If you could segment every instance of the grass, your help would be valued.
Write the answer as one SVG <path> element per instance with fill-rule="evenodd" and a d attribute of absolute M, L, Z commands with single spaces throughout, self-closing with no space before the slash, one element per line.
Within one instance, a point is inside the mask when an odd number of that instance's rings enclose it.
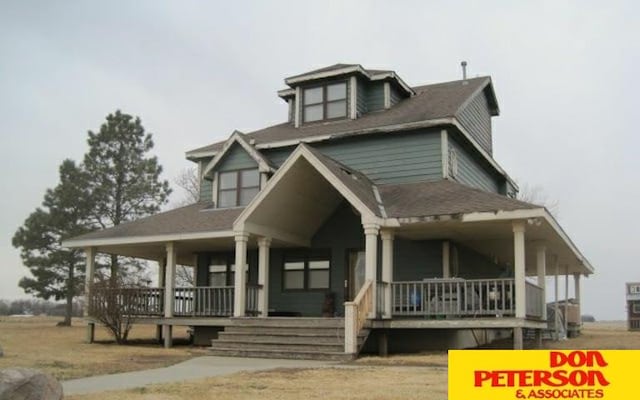
<path fill-rule="evenodd" d="M 0 343 L 4 351 L 4 356 L 0 358 L 0 368 L 15 367 L 29 367 L 43 370 L 62 380 L 81 377 L 137 370 L 167 366 L 187 359 L 196 354 L 201 355 L 206 351 L 186 346 L 180 346 L 170 349 L 165 349 L 151 340 L 155 337 L 155 326 L 147 325 L 136 325 L 131 332 L 132 345 L 119 346 L 112 342 L 107 332 L 101 328 L 96 328 L 96 344 L 84 344 L 86 326 L 80 319 L 74 320 L 71 327 L 56 327 L 59 318 L 45 317 L 0 317 Z M 186 337 L 186 330 L 174 329 L 174 337 Z"/>
<path fill-rule="evenodd" d="M 171 384 L 157 385 L 139 389 L 66 397 L 71 400 L 87 400 L 91 399 L 108 400 L 171 400 L 184 399 L 197 400 L 214 399 L 218 400 L 231 399 L 291 400 L 360 399 L 403 399 L 442 400 L 447 399 L 447 368 L 434 368 L 395 366 L 379 367 L 363 366 L 356 368 L 290 369 L 277 369 L 263 372 L 239 373 L 227 376 Z"/>

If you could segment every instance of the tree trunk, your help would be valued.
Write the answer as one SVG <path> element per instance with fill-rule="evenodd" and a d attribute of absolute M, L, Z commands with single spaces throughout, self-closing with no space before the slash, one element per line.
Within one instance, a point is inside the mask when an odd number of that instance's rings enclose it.
<path fill-rule="evenodd" d="M 110 276 L 110 287 L 113 288 L 117 288 L 118 280 L 118 256 L 116 255 L 111 255 Z"/>

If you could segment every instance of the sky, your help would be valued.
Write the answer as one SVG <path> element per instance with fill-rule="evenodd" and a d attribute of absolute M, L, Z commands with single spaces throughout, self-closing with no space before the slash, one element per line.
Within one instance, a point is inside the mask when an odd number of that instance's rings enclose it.
<path fill-rule="evenodd" d="M 80 161 L 86 149 L 87 130 L 97 130 L 107 114 L 117 110 L 139 116 L 156 143 L 154 151 L 164 168 L 164 178 L 171 181 L 184 169 L 191 166 L 183 152 L 227 138 L 235 129 L 247 132 L 286 120 L 286 104 L 276 95 L 285 77 L 340 62 L 360 64 L 371 69 L 393 69 L 411 86 L 461 78 L 460 61 L 467 60 L 469 76 L 491 75 L 502 114 L 493 119 L 494 157 L 503 168 L 522 185 L 541 187 L 546 198 L 558 204 L 559 221 L 597 271 L 583 282 L 583 311 L 600 319 L 625 319 L 624 286 L 625 281 L 640 281 L 640 268 L 634 255 L 640 236 L 634 219 L 640 199 L 638 134 L 634 125 L 639 106 L 637 69 L 640 64 L 640 33 L 637 24 L 638 2 L 542 1 L 321 1 L 220 2 L 190 1 L 0 1 L 0 183 L 4 193 L 0 198 L 0 300 L 26 297 L 16 282 L 28 272 L 10 242 L 14 232 L 41 202 L 46 189 L 56 185 L 59 164 L 67 157 Z M 171 201 L 176 204 L 182 195 L 176 192 Z"/>

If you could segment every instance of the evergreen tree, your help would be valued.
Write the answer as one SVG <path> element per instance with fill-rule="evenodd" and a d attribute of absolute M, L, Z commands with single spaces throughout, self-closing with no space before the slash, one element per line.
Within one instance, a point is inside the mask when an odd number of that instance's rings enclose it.
<path fill-rule="evenodd" d="M 14 247 L 19 248 L 23 264 L 29 268 L 33 277 L 23 277 L 18 284 L 28 293 L 44 299 L 54 298 L 56 300 L 66 299 L 65 317 L 64 324 L 70 326 L 73 307 L 73 298 L 81 294 L 83 289 L 83 275 L 85 264 L 84 254 L 80 250 L 63 248 L 60 243 L 64 239 L 82 234 L 90 230 L 90 226 L 87 220 L 89 210 L 83 183 L 84 175 L 72 160 L 64 160 L 59 169 L 60 181 L 54 189 L 47 189 L 41 208 L 37 208 L 25 221 L 23 226 L 18 229 L 12 240 Z"/>
<path fill-rule="evenodd" d="M 88 196 L 91 206 L 90 214 L 93 222 L 103 229 L 155 213 L 168 201 L 170 190 L 168 181 L 159 179 L 162 169 L 155 157 L 148 154 L 153 147 L 152 135 L 145 132 L 140 120 L 119 111 L 109 114 L 97 133 L 89 131 L 88 138 L 89 151 L 84 156 L 84 169 L 86 177 Z M 110 273 L 112 286 L 116 286 L 119 279 L 118 256 L 112 254 L 110 262 Z"/>

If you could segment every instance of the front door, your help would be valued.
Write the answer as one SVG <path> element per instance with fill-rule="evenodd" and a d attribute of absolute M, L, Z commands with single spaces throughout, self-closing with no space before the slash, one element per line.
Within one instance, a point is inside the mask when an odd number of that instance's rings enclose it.
<path fill-rule="evenodd" d="M 353 301 L 357 295 L 360 289 L 363 285 L 365 281 L 365 252 L 361 250 L 351 250 L 348 252 L 347 269 L 345 272 L 345 301 Z"/>

